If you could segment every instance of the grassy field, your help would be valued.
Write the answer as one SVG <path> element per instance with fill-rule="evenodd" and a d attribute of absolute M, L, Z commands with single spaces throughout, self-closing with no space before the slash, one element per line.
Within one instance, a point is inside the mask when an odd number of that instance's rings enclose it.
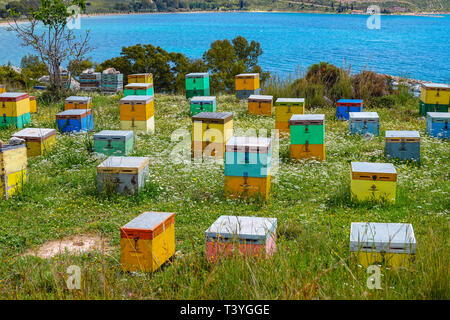
<path fill-rule="evenodd" d="M 178 136 L 189 133 L 191 126 L 187 103 L 183 96 L 156 95 L 156 131 L 155 135 L 137 135 L 133 156 L 150 156 L 150 182 L 143 192 L 135 196 L 116 196 L 98 195 L 96 187 L 96 166 L 104 159 L 92 152 L 92 135 L 57 135 L 57 145 L 48 156 L 29 159 L 29 177 L 22 194 L 0 203 L 0 299 L 335 299 L 449 299 L 449 177 L 450 150 L 448 142 L 430 138 L 425 134 L 425 120 L 418 117 L 418 105 L 372 110 L 379 112 L 382 128 L 380 137 L 370 139 L 349 135 L 347 122 L 335 122 L 333 109 L 314 109 L 307 113 L 326 113 L 326 144 L 327 160 L 321 163 L 314 161 L 290 162 L 289 157 L 289 138 L 279 140 L 279 164 L 274 167 L 270 200 L 266 203 L 256 200 L 226 200 L 223 194 L 223 163 L 183 163 L 181 154 L 190 154 L 190 135 L 172 140 L 174 130 Z M 415 268 L 394 270 L 382 267 L 381 290 L 368 290 L 366 270 L 351 260 L 349 249 L 350 222 L 412 222 L 418 244 Z M 384 162 L 384 131 L 388 129 L 420 130 L 422 141 L 421 165 L 395 162 L 398 178 L 397 204 L 373 203 L 357 203 L 350 201 L 350 161 Z M 142 212 L 150 210 L 176 212 L 176 257 L 153 274 L 122 273 L 120 269 L 119 227 Z M 207 264 L 204 253 L 204 232 L 219 215 L 233 215 L 273 217 L 278 219 L 277 253 L 270 259 L 261 261 L 236 257 L 214 264 Z M 72 255 L 67 253 L 48 259 L 22 255 L 31 248 L 36 248 L 48 241 L 83 234 L 99 235 L 108 241 L 108 250 Z M 237 103 L 233 96 L 219 96 L 218 111 L 234 111 L 234 129 L 273 129 L 275 119 L 247 115 L 245 102 Z M 94 95 L 95 130 L 119 128 L 118 96 L 109 97 Z M 62 103 L 40 107 L 39 114 L 32 116 L 32 127 L 56 127 L 54 115 L 64 107 Z M 68 290 L 66 268 L 74 264 L 81 268 L 81 290 Z M 0 130 L 0 138 L 6 141 L 15 130 Z"/>

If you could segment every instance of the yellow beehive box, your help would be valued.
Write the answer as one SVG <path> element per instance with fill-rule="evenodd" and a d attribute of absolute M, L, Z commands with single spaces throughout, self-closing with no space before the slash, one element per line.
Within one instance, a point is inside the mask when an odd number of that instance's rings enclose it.
<path fill-rule="evenodd" d="M 65 99 L 65 110 L 76 109 L 92 109 L 92 99 L 91 97 L 81 96 L 71 96 Z"/>
<path fill-rule="evenodd" d="M 369 200 L 381 200 L 391 202 L 395 202 L 396 198 L 396 189 L 397 173 L 393 164 L 387 163 L 351 162 L 351 190 L 352 198 L 360 201 Z"/>
<path fill-rule="evenodd" d="M 6 85 L 0 85 L 0 94 L 6 92 Z"/>
<path fill-rule="evenodd" d="M 134 74 L 128 75 L 128 83 L 148 83 L 153 84 L 153 74 L 151 73 L 143 73 L 139 74 Z"/>
<path fill-rule="evenodd" d="M 56 144 L 56 129 L 36 128 L 26 128 L 12 135 L 15 137 L 20 138 L 26 141 L 27 151 L 27 156 L 32 157 L 44 155 Z"/>
<path fill-rule="evenodd" d="M 450 85 L 446 84 L 423 83 L 421 87 L 420 98 L 421 101 L 426 104 L 433 104 L 450 105 Z"/>
<path fill-rule="evenodd" d="M 34 96 L 29 96 L 30 106 L 30 113 L 37 113 L 37 106 L 36 97 Z"/>
<path fill-rule="evenodd" d="M 0 115 L 6 117 L 19 117 L 27 113 L 30 113 L 30 105 L 29 94 L 25 93 L 9 92 L 4 93 L 0 94 Z"/>
<path fill-rule="evenodd" d="M 214 143 L 225 143 L 232 137 L 233 133 L 233 113 L 229 112 L 225 112 L 221 113 L 217 112 L 202 112 L 192 117 L 192 141 L 202 141 Z"/>
<path fill-rule="evenodd" d="M 154 272 L 175 253 L 175 238 L 174 213 L 156 212 L 145 212 L 120 228 L 120 233 L 121 237 L 120 242 L 120 256 L 121 266 L 123 271 L 133 271 Z"/>
<path fill-rule="evenodd" d="M 155 120 L 153 115 L 152 117 L 147 120 L 143 121 L 135 120 L 121 120 L 120 123 L 120 129 L 123 130 L 131 130 L 135 132 L 150 133 L 154 133 L 155 131 Z"/>
<path fill-rule="evenodd" d="M 130 121 L 134 120 L 141 121 L 146 121 L 154 116 L 154 103 L 153 96 L 134 95 L 130 95 L 125 97 L 120 100 L 120 120 Z"/>
<path fill-rule="evenodd" d="M 304 114 L 304 98 L 278 98 L 275 103 L 275 110 L 276 116 L 275 118 L 276 122 L 288 122 L 294 114 Z"/>
<path fill-rule="evenodd" d="M 239 74 L 235 76 L 235 84 L 236 90 L 255 90 L 260 88 L 260 84 L 259 73 L 245 73 L 243 74 Z"/>
<path fill-rule="evenodd" d="M 12 173 L 0 175 L 0 198 L 6 199 L 19 191 L 26 180 L 27 176 L 27 169 L 26 169 Z"/>
<path fill-rule="evenodd" d="M 374 223 L 359 222 L 355 223 L 351 223 L 350 240 L 350 250 L 353 257 L 358 263 L 365 267 L 372 265 L 381 265 L 394 268 L 401 267 L 410 267 L 414 261 L 416 250 L 416 240 L 414 234 L 413 228 L 411 224 L 397 223 Z"/>
<path fill-rule="evenodd" d="M 226 197 L 232 198 L 236 198 L 240 197 L 245 198 L 250 197 L 259 196 L 266 200 L 269 198 L 270 184 L 270 173 L 265 177 L 259 177 L 237 176 L 225 176 L 224 191 Z"/>
<path fill-rule="evenodd" d="M 21 171 L 27 169 L 27 149 L 25 144 L 18 145 L 3 145 L 3 147 L 0 147 L 0 174 L 5 175 Z"/>

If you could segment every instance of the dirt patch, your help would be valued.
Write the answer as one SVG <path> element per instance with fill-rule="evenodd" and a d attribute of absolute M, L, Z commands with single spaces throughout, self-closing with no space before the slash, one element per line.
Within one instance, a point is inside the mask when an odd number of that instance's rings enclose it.
<path fill-rule="evenodd" d="M 53 257 L 60 254 L 64 254 L 66 251 L 70 254 L 77 255 L 85 252 L 92 251 L 99 251 L 103 253 L 106 253 L 111 250 L 106 239 L 96 234 L 87 234 L 85 235 L 79 235 L 68 237 L 63 239 L 50 241 L 45 243 L 39 247 L 31 249 L 24 253 L 24 256 L 31 255 L 39 257 L 45 259 Z"/>

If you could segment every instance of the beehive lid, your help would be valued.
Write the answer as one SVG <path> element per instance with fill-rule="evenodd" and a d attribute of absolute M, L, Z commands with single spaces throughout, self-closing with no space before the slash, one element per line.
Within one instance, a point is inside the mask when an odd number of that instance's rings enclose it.
<path fill-rule="evenodd" d="M 267 95 L 250 95 L 248 99 L 249 102 L 254 101 L 259 101 L 272 102 L 273 100 L 273 96 Z"/>
<path fill-rule="evenodd" d="M 136 90 L 143 89 L 148 89 L 154 86 L 150 83 L 130 83 L 125 86 L 125 89 L 138 89 Z"/>
<path fill-rule="evenodd" d="M 450 85 L 449 84 L 445 84 L 429 83 L 423 83 L 422 86 L 423 87 L 427 89 L 450 89 Z"/>
<path fill-rule="evenodd" d="M 323 114 L 295 114 L 294 113 L 288 122 L 290 125 L 320 125 L 324 123 L 325 119 L 325 115 Z"/>
<path fill-rule="evenodd" d="M 374 250 L 378 252 L 383 252 L 406 253 L 415 254 L 416 250 L 416 240 L 414 234 L 413 228 L 411 224 L 397 223 L 370 223 L 359 222 L 355 223 L 351 223 L 350 240 L 350 251 L 370 251 Z"/>
<path fill-rule="evenodd" d="M 377 112 L 349 112 L 349 120 L 356 119 L 360 120 L 359 119 L 363 120 L 366 119 L 368 120 L 379 119 L 379 117 Z"/>
<path fill-rule="evenodd" d="M 450 112 L 427 112 L 427 117 L 431 118 L 433 120 L 446 120 L 450 119 Z"/>
<path fill-rule="evenodd" d="M 392 131 L 386 131 L 385 136 L 387 138 L 420 138 L 420 134 L 419 131 L 396 131 L 390 130 Z"/>
<path fill-rule="evenodd" d="M 120 99 L 120 103 L 138 103 L 138 102 L 147 104 L 153 100 L 153 96 L 145 95 L 130 95 Z"/>
<path fill-rule="evenodd" d="M 40 141 L 44 139 L 48 138 L 56 134 L 56 130 L 54 129 L 38 128 L 25 128 L 16 133 L 11 136 L 27 140 L 36 140 Z"/>
<path fill-rule="evenodd" d="M 238 137 L 232 136 L 226 144 L 226 152 L 240 152 L 261 153 L 268 153 L 271 147 L 272 139 L 263 137 Z"/>
<path fill-rule="evenodd" d="M 115 130 L 103 130 L 99 132 L 94 134 L 94 139 L 105 138 L 109 138 L 113 139 L 116 138 L 120 138 L 131 139 L 134 135 L 133 131 Z"/>
<path fill-rule="evenodd" d="M 92 98 L 91 97 L 79 96 L 71 96 L 65 99 L 65 103 L 81 103 L 86 104 L 91 102 L 92 100 Z"/>
<path fill-rule="evenodd" d="M 363 102 L 363 100 L 359 99 L 340 99 L 336 102 L 338 103 L 355 104 L 362 104 Z"/>
<path fill-rule="evenodd" d="M 251 78 L 255 78 L 259 77 L 259 73 L 244 73 L 236 75 L 236 78 L 246 78 L 250 77 Z"/>
<path fill-rule="evenodd" d="M 119 157 L 111 156 L 104 161 L 97 167 L 97 171 L 105 173 L 120 173 L 135 174 L 143 170 L 149 163 L 149 157 Z"/>
<path fill-rule="evenodd" d="M 304 103 L 305 99 L 303 98 L 278 98 L 276 101 L 276 103 Z"/>
<path fill-rule="evenodd" d="M 195 96 L 191 98 L 191 103 L 214 103 L 216 101 L 216 97 L 214 96 Z"/>
<path fill-rule="evenodd" d="M 165 231 L 165 228 L 174 223 L 174 213 L 162 212 L 145 212 L 140 215 L 129 222 L 120 228 L 121 236 L 123 238 L 127 238 L 132 239 L 136 238 L 141 239 L 152 239 L 161 233 Z"/>
<path fill-rule="evenodd" d="M 190 73 L 186 75 L 186 78 L 205 78 L 209 76 L 209 74 L 207 73 Z"/>
<path fill-rule="evenodd" d="M 19 101 L 25 99 L 29 97 L 29 95 L 28 93 L 10 92 L 5 92 L 0 94 L 0 101 Z"/>
<path fill-rule="evenodd" d="M 233 113 L 231 112 L 202 112 L 192 117 L 192 121 L 212 122 L 223 123 L 227 122 L 233 119 Z"/>
<path fill-rule="evenodd" d="M 276 231 L 277 223 L 277 218 L 247 217 L 241 217 L 223 215 L 218 218 L 205 232 L 206 237 L 215 238 L 221 238 L 228 239 L 232 238 L 254 240 L 265 239 Z"/>
<path fill-rule="evenodd" d="M 91 109 L 68 109 L 70 110 L 66 110 L 57 114 L 56 113 L 56 117 L 83 117 L 88 115 L 91 114 Z"/>

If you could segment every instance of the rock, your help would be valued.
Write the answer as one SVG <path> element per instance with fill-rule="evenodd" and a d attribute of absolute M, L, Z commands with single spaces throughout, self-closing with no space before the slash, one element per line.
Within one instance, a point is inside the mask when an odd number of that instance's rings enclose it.
<path fill-rule="evenodd" d="M 25 141 L 26 140 L 15 137 L 12 137 L 9 141 L 9 144 L 12 145 L 20 145 L 25 143 Z"/>

